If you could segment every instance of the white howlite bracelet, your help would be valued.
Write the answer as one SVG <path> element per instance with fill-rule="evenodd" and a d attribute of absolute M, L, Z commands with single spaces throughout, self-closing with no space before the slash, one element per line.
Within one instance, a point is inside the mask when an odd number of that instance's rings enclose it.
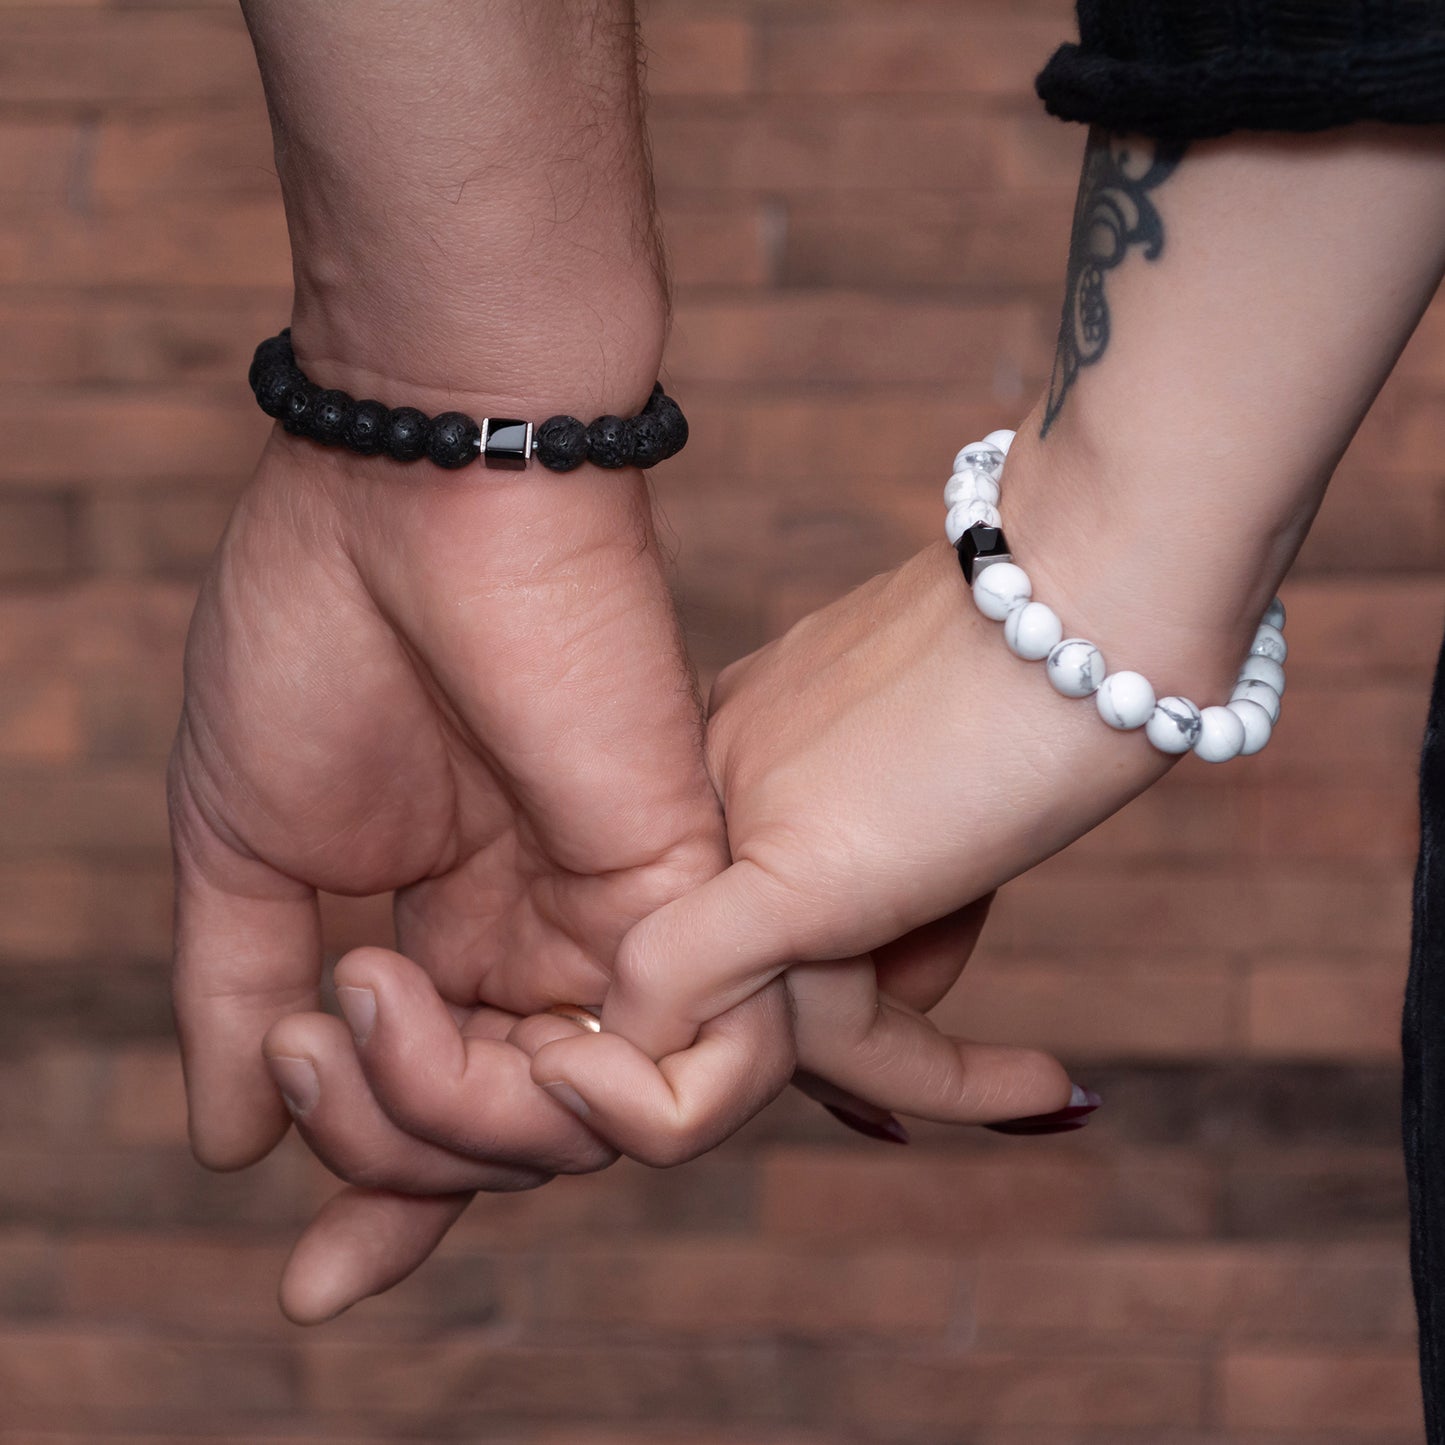
<path fill-rule="evenodd" d="M 1003 624 L 1005 644 L 1022 660 L 1044 662 L 1049 681 L 1064 697 L 1093 697 L 1100 716 L 1108 726 L 1122 730 L 1142 729 L 1155 748 L 1172 755 L 1192 751 L 1206 762 L 1222 762 L 1261 751 L 1280 717 L 1287 646 L 1283 632 L 1286 616 L 1283 603 L 1276 597 L 1264 613 L 1228 704 L 1200 708 L 1188 699 L 1172 696 L 1158 698 L 1147 678 L 1135 671 L 1109 672 L 1099 647 L 1084 638 L 1065 637 L 1062 620 L 1047 604 L 1033 599 L 1031 578 L 1012 558 L 998 511 L 1004 465 L 1015 432 L 1000 429 L 958 451 L 943 495 L 948 509 L 945 527 L 980 613 Z"/>

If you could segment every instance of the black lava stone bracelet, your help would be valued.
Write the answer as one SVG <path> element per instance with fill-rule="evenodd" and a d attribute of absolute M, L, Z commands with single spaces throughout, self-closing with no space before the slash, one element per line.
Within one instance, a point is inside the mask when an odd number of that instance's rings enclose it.
<path fill-rule="evenodd" d="M 680 452 L 688 440 L 688 424 L 678 404 L 657 385 L 641 414 L 633 418 L 602 416 L 589 425 L 571 416 L 556 415 L 537 425 L 518 419 L 486 418 L 481 422 L 454 410 L 431 417 L 413 407 L 390 408 L 376 400 L 356 400 L 341 390 L 321 388 L 309 380 L 297 365 L 288 328 L 257 346 L 247 379 L 259 405 L 287 431 L 327 445 L 344 446 L 361 455 L 384 454 L 404 463 L 424 458 L 451 470 L 480 459 L 487 467 L 520 470 L 534 455 L 548 470 L 567 472 L 586 462 L 608 469 L 634 466 L 646 469 Z"/>

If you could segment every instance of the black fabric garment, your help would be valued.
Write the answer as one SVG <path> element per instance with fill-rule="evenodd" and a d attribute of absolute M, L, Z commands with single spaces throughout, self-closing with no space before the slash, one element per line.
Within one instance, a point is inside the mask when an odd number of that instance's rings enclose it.
<path fill-rule="evenodd" d="M 1040 96 L 1054 115 L 1110 129 L 1178 140 L 1201 139 L 1240 130 L 1316 131 L 1363 120 L 1409 123 L 1445 123 L 1445 0 L 1077 0 L 1081 42 L 1060 47 L 1036 81 Z M 1411 1215 L 1411 1262 L 1418 1316 L 1427 1445 L 1445 1445 L 1445 655 L 1443 648 L 1429 712 L 1420 776 L 1421 844 L 1416 877 L 1411 958 L 1402 1031 L 1404 1066 L 1403 1131 Z"/>
<path fill-rule="evenodd" d="M 1439 0 L 1078 0 L 1080 43 L 1063 45 L 1038 78 L 1038 91 L 1051 114 L 1120 131 L 1197 138 L 1216 136 L 1238 129 L 1316 131 L 1357 119 L 1415 123 L 1445 120 L 1445 25 Z"/>

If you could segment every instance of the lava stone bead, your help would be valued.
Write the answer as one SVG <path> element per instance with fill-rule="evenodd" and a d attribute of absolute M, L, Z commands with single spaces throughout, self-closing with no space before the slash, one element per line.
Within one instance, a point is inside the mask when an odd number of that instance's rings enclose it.
<path fill-rule="evenodd" d="M 661 459 L 670 458 L 682 450 L 686 444 L 689 436 L 688 424 L 679 406 L 671 398 L 663 396 L 654 404 L 649 402 L 649 412 L 661 422 L 666 437 L 665 446 Z"/>
<path fill-rule="evenodd" d="M 598 418 L 587 429 L 586 435 L 588 459 L 597 467 L 615 469 L 630 465 L 633 439 L 633 426 L 630 420 L 610 415 Z"/>
<path fill-rule="evenodd" d="M 442 413 L 433 418 L 427 430 L 426 453 L 430 460 L 441 467 L 452 469 L 460 468 L 478 457 L 481 432 L 479 424 L 469 416 L 455 411 Z"/>
<path fill-rule="evenodd" d="M 666 422 L 654 413 L 646 411 L 633 421 L 633 461 L 638 467 L 649 468 L 664 459 L 669 439 L 669 432 Z"/>
<path fill-rule="evenodd" d="M 329 445 L 338 445 L 342 442 L 353 404 L 349 395 L 343 391 L 335 389 L 326 389 L 319 392 L 313 403 L 309 434 L 314 441 Z"/>
<path fill-rule="evenodd" d="M 562 472 L 573 470 L 588 459 L 587 426 L 575 417 L 560 415 L 545 420 L 537 429 L 534 440 L 534 453 L 543 466 L 553 471 Z"/>
<path fill-rule="evenodd" d="M 397 461 L 407 462 L 416 460 L 425 454 L 427 445 L 428 417 L 416 408 L 402 407 L 390 411 L 383 427 L 383 447 L 387 454 Z"/>
<path fill-rule="evenodd" d="M 389 413 L 386 405 L 374 400 L 360 400 L 352 406 L 342 439 L 348 448 L 360 455 L 375 455 L 383 449 L 384 430 Z"/>
<path fill-rule="evenodd" d="M 292 364 L 285 362 L 269 364 L 258 376 L 255 386 L 255 394 L 258 402 L 264 412 L 273 418 L 284 419 L 291 393 L 307 384 L 304 375 Z"/>
<path fill-rule="evenodd" d="M 285 409 L 281 417 L 283 428 L 290 434 L 309 436 L 316 397 L 320 394 L 319 388 L 303 378 L 301 384 L 292 389 L 288 394 Z"/>
<path fill-rule="evenodd" d="M 294 367 L 295 357 L 288 337 L 280 336 L 266 339 L 259 344 L 255 350 L 248 374 L 248 381 L 253 390 L 257 389 L 258 380 L 265 372 L 278 363 Z"/>

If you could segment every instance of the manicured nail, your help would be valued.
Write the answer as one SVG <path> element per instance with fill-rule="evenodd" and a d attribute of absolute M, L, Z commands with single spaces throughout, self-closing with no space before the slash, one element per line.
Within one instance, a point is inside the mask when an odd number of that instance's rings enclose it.
<path fill-rule="evenodd" d="M 337 1001 L 357 1043 L 365 1044 L 375 1024 L 377 1008 L 376 996 L 370 988 L 343 986 L 336 989 Z"/>
<path fill-rule="evenodd" d="M 871 1120 L 832 1104 L 823 1104 L 824 1108 L 841 1123 L 850 1129 L 872 1139 L 899 1144 L 909 1144 L 910 1137 L 904 1125 L 891 1114 L 884 1114 L 879 1120 Z"/>
<path fill-rule="evenodd" d="M 540 1085 L 545 1089 L 561 1104 L 580 1118 L 587 1118 L 590 1114 L 590 1108 L 582 1097 L 567 1083 L 558 1081 Z"/>
<path fill-rule="evenodd" d="M 1010 1135 L 1033 1135 L 1071 1132 L 1084 1127 L 1088 1118 L 1103 1102 L 1097 1093 L 1074 1085 L 1070 1101 L 1067 1106 L 1055 1112 L 992 1124 L 984 1126 L 992 1131 Z"/>
<path fill-rule="evenodd" d="M 294 1115 L 303 1116 L 313 1108 L 319 1099 L 320 1087 L 318 1074 L 312 1062 L 305 1057 L 273 1056 L 268 1059 L 270 1069 L 288 1107 Z"/>

